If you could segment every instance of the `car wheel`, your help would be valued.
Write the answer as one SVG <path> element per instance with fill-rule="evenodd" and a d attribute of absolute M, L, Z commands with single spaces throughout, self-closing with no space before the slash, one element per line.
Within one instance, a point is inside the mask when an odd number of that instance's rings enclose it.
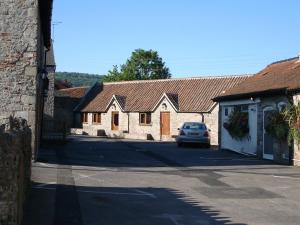
<path fill-rule="evenodd" d="M 177 142 L 177 146 L 180 147 L 184 146 L 183 145 L 183 143 L 179 142 Z"/>
<path fill-rule="evenodd" d="M 208 144 L 205 144 L 205 148 L 210 148 L 211 147 L 210 143 L 206 143 Z"/>

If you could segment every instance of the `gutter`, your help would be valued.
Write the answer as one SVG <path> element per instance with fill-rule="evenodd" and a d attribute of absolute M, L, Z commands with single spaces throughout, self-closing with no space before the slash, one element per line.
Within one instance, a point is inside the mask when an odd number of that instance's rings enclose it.
<path fill-rule="evenodd" d="M 231 100 L 239 100 L 247 98 L 256 97 L 268 97 L 270 96 L 283 94 L 286 95 L 287 93 L 287 88 L 278 88 L 280 89 L 267 90 L 256 92 L 252 92 L 239 94 L 235 94 L 226 96 L 219 96 L 212 99 L 215 103 L 216 102 Z"/>

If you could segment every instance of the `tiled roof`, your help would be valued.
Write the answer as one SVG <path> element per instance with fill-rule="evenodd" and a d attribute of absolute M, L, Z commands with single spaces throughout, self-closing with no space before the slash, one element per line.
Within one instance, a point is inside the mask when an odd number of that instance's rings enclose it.
<path fill-rule="evenodd" d="M 176 109 L 178 110 L 179 106 L 178 99 L 178 94 L 176 93 L 166 93 L 167 96 Z"/>
<path fill-rule="evenodd" d="M 56 96 L 59 97 L 67 97 L 80 99 L 81 98 L 84 96 L 89 87 L 75 87 L 73 88 L 69 88 L 58 90 L 56 92 Z"/>
<path fill-rule="evenodd" d="M 102 91 L 90 102 L 81 110 L 85 112 L 104 112 L 107 110 L 107 106 L 110 102 L 114 95 L 123 97 L 116 97 L 122 104 L 123 110 L 129 112 L 151 112 L 155 106 L 165 93 L 176 108 L 177 106 L 179 112 L 209 112 L 215 104 L 211 99 L 219 95 L 223 92 L 245 80 L 249 76 L 230 76 L 226 77 L 207 77 L 193 78 L 177 79 L 157 80 L 137 81 L 133 81 L 109 83 L 104 83 Z"/>
<path fill-rule="evenodd" d="M 293 58 L 289 59 L 280 61 L 271 64 L 261 71 L 255 75 L 249 78 L 245 81 L 229 90 L 225 93 L 215 99 L 216 101 L 221 100 L 248 97 L 266 94 L 282 93 L 296 89 L 300 89 L 300 65 L 299 58 Z"/>
<path fill-rule="evenodd" d="M 71 84 L 69 83 L 67 82 L 69 81 L 64 80 L 66 81 L 59 80 L 55 80 L 54 84 L 55 88 L 55 90 L 59 90 L 64 89 L 71 88 Z"/>

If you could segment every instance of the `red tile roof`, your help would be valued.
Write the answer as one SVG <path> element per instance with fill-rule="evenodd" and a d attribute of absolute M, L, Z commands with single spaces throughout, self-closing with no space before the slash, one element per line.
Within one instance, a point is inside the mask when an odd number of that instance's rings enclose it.
<path fill-rule="evenodd" d="M 88 87 L 75 87 L 73 88 L 69 88 L 58 90 L 56 92 L 56 96 L 60 97 L 64 97 L 77 98 L 79 99 L 83 97 L 88 89 L 90 88 Z"/>
<path fill-rule="evenodd" d="M 90 102 L 81 110 L 84 112 L 105 112 L 109 103 L 114 95 L 117 100 L 122 102 L 121 104 L 124 111 L 131 112 L 148 112 L 153 110 L 155 106 L 165 93 L 176 108 L 177 106 L 179 112 L 207 112 L 211 110 L 215 104 L 211 99 L 219 95 L 226 90 L 237 85 L 249 77 L 247 76 L 229 76 L 227 77 L 205 77 L 195 78 L 177 79 L 157 80 L 135 81 L 108 83 L 104 83 L 102 91 Z"/>
<path fill-rule="evenodd" d="M 293 90 L 300 89 L 300 66 L 299 57 L 290 59 L 279 61 L 269 65 L 264 69 L 255 75 L 249 78 L 245 81 L 238 85 L 232 88 L 225 93 L 215 99 L 216 101 L 221 100 L 239 98 L 255 96 L 265 94 L 286 93 L 284 92 Z"/>

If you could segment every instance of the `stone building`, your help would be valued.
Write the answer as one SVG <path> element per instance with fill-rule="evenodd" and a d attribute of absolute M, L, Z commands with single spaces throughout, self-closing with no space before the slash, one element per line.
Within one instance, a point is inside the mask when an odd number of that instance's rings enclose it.
<path fill-rule="evenodd" d="M 85 94 L 89 89 L 89 87 L 76 87 L 72 88 L 67 88 L 55 91 L 55 96 L 54 119 L 56 123 L 65 123 L 65 126 L 68 131 L 71 127 L 75 127 L 76 125 L 75 119 L 73 111 L 77 105 L 78 105 Z"/>
<path fill-rule="evenodd" d="M 41 123 L 43 112 L 43 93 L 48 82 L 45 71 L 46 67 L 45 62 L 46 53 L 50 47 L 51 43 L 50 40 L 52 4 L 52 0 L 0 0 L 0 113 L 0 203 L 0 224 L 11 225 L 20 225 L 22 220 L 23 205 L 29 188 L 30 182 L 31 158 L 36 155 L 40 141 Z"/>
<path fill-rule="evenodd" d="M 300 90 L 300 57 L 288 59 L 276 62 L 269 65 L 264 69 L 255 75 L 250 77 L 239 85 L 231 89 L 214 99 L 220 104 L 220 125 L 219 129 L 220 133 L 220 148 L 232 150 L 241 153 L 255 155 L 261 158 L 267 159 L 286 164 L 290 163 L 294 165 L 300 165 L 300 153 L 297 146 L 289 148 L 288 141 L 284 139 L 280 141 L 270 135 L 267 131 L 267 127 L 271 114 L 282 110 L 290 104 L 297 103 Z M 245 138 L 239 139 L 233 138 L 229 133 L 224 124 L 227 123 L 230 115 L 233 110 L 240 110 L 248 115 L 249 133 Z"/>
<path fill-rule="evenodd" d="M 248 76 L 229 76 L 227 77 L 210 77 L 179 79 L 158 80 L 136 81 L 108 83 L 104 83 L 95 97 L 75 109 L 75 111 L 80 112 L 82 116 L 82 129 L 72 129 L 76 133 L 87 134 L 95 136 L 104 134 L 111 137 L 139 139 L 172 140 L 178 134 L 178 129 L 184 122 L 193 121 L 205 122 L 211 131 L 211 144 L 218 145 L 218 114 L 219 108 L 217 104 L 210 100 L 228 89 L 237 85 L 241 82 L 245 80 Z"/>
<path fill-rule="evenodd" d="M 54 117 L 54 103 L 55 83 L 55 76 L 56 66 L 53 47 L 52 45 L 49 50 L 46 54 L 46 67 L 47 75 L 49 82 L 48 89 L 45 93 L 44 111 L 44 120 L 52 120 Z"/>
<path fill-rule="evenodd" d="M 32 132 L 32 143 L 33 153 L 36 153 L 39 145 L 40 139 L 43 99 L 43 93 L 44 85 L 47 83 L 44 74 L 46 68 L 45 63 L 45 54 L 51 46 L 51 35 L 50 37 L 51 26 L 52 0 L 9 0 L 11 1 L 1 0 L 0 3 L 0 97 L 0 120 L 5 119 L 12 115 L 16 117 L 21 117 L 27 120 Z"/>

